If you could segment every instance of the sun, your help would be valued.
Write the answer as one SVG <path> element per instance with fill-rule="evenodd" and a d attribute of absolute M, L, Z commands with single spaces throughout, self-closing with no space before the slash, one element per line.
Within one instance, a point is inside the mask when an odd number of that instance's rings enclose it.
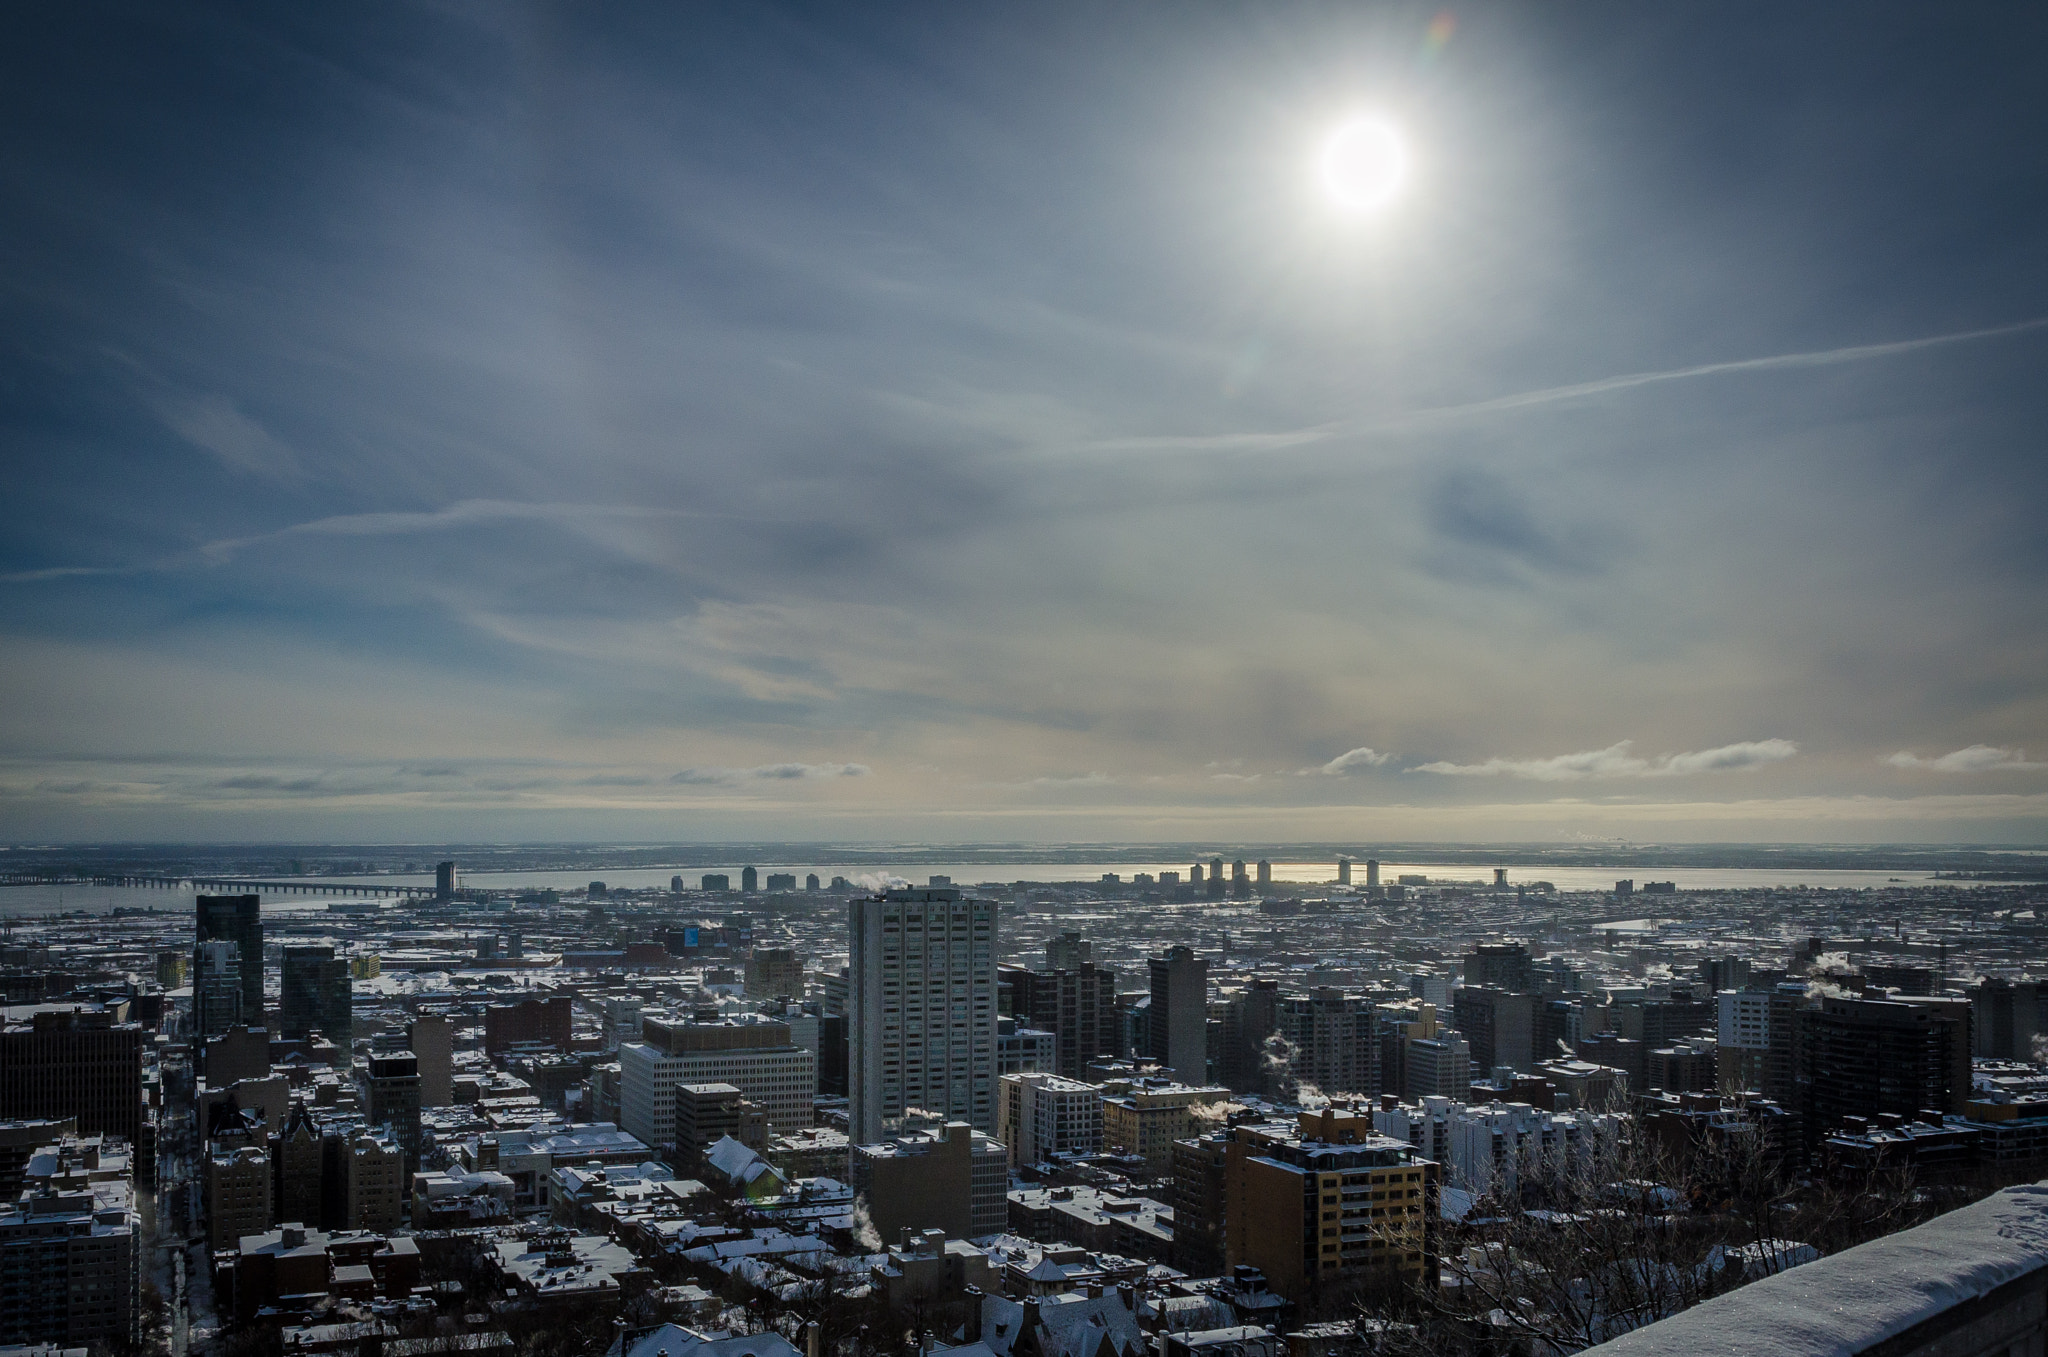
<path fill-rule="evenodd" d="M 1407 151 L 1397 131 L 1385 119 L 1361 115 L 1339 125 L 1323 140 L 1317 163 L 1320 180 L 1332 203 L 1352 213 L 1371 213 L 1382 209 L 1398 197 L 1408 174 Z"/>

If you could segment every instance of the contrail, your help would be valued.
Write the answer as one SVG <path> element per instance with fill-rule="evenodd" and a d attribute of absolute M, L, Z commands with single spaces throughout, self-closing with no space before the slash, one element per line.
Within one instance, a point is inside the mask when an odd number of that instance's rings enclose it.
<path fill-rule="evenodd" d="M 1591 381 L 1512 394 L 1469 403 L 1418 410 L 1407 418 L 1491 412 L 1545 404 L 1656 384 L 1729 374 L 1845 364 L 1955 344 L 2008 336 L 2048 327 L 2048 316 L 2005 325 L 1913 339 L 1704 364 L 1683 368 L 1627 374 Z"/>
<path fill-rule="evenodd" d="M 1665 370 L 1639 372 L 1382 416 L 1328 422 L 1290 430 L 1194 435 L 1133 436 L 1092 441 L 1073 448 L 1077 452 L 1266 452 L 1318 444 L 1343 435 L 1396 431 L 1422 422 L 1530 408 L 1659 384 L 1746 373 L 1831 366 L 1888 357 L 1944 346 L 2011 336 L 2048 328 L 2048 315 L 2003 325 L 1904 340 L 1717 362 Z"/>

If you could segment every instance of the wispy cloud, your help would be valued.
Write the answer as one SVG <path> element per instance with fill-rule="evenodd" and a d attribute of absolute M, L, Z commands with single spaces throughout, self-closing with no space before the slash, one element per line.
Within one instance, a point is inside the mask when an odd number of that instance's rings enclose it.
<path fill-rule="evenodd" d="M 214 562 L 226 561 L 243 549 L 263 543 L 304 536 L 378 537 L 420 534 L 491 523 L 513 521 L 540 521 L 558 523 L 582 523 L 610 519 L 673 519 L 698 516 L 683 511 L 652 506 L 545 503 L 484 499 L 458 501 L 441 510 L 376 512 L 325 517 L 246 537 L 210 541 L 199 548 L 201 555 Z"/>
<path fill-rule="evenodd" d="M 872 771 L 867 765 L 856 763 L 835 763 L 817 764 L 786 762 L 748 768 L 694 767 L 684 769 L 671 776 L 670 783 L 685 785 L 726 785 L 749 780 L 800 780 L 867 776 Z"/>
<path fill-rule="evenodd" d="M 1029 779 L 1024 785 L 1036 787 L 1073 787 L 1110 785 L 1116 781 L 1109 775 L 1096 770 L 1082 774 L 1065 776 L 1042 776 Z"/>
<path fill-rule="evenodd" d="M 1384 765 L 1392 758 L 1391 754 L 1380 752 L 1370 747 L 1358 747 L 1336 757 L 1322 765 L 1298 770 L 1298 775 L 1309 776 L 1343 777 L 1355 775 L 1367 769 Z"/>
<path fill-rule="evenodd" d="M 389 537 L 419 535 L 503 522 L 541 522 L 566 526 L 585 527 L 607 521 L 700 519 L 729 516 L 651 506 L 470 499 L 430 511 L 390 511 L 327 516 L 248 536 L 207 541 L 197 548 L 197 561 L 215 565 L 225 564 L 247 548 L 303 537 Z M 0 573 L 0 584 L 27 584 L 79 577 L 131 575 L 189 567 L 196 562 L 193 553 L 183 552 L 144 564 L 118 567 L 61 566 Z"/>
<path fill-rule="evenodd" d="M 1908 751 L 1895 752 L 1883 761 L 1890 765 L 1904 769 L 1932 771 L 1951 774 L 1993 771 L 2035 771 L 2048 769 L 2048 763 L 2027 760 L 2022 750 L 1977 744 L 1933 758 L 1921 758 Z"/>
<path fill-rule="evenodd" d="M 1571 781 L 1591 779 L 1685 776 L 1701 773 L 1750 769 L 1792 758 L 1797 752 L 1796 743 L 1781 739 L 1766 739 L 1646 759 L 1629 753 L 1633 742 L 1626 739 L 1606 748 L 1537 759 L 1519 760 L 1496 757 L 1477 764 L 1458 764 L 1440 761 L 1419 765 L 1407 771 L 1452 776 L 1503 776 L 1538 781 Z"/>
<path fill-rule="evenodd" d="M 0 573 L 0 584 L 19 584 L 43 582 L 71 578 L 115 576 L 137 573 L 137 567 L 109 567 L 65 566 Z"/>
<path fill-rule="evenodd" d="M 159 418 L 176 434 L 207 452 L 232 470 L 273 480 L 295 480 L 305 475 L 304 461 L 298 452 L 243 412 L 226 396 L 211 394 L 194 397 L 162 395 L 150 401 Z"/>

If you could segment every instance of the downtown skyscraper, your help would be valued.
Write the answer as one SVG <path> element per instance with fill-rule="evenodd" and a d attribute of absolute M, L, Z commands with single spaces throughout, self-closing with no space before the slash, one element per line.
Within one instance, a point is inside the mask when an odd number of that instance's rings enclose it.
<path fill-rule="evenodd" d="M 238 953 L 242 994 L 240 1019 L 255 1027 L 264 1025 L 264 939 L 260 896 L 254 893 L 234 896 L 200 895 L 196 897 L 196 933 L 198 942 L 223 941 L 235 944 Z"/>
<path fill-rule="evenodd" d="M 995 947 L 996 905 L 991 901 L 963 899 L 958 889 L 898 889 L 850 902 L 850 1134 L 855 1145 L 881 1140 L 908 1111 L 916 1110 L 994 1130 Z"/>

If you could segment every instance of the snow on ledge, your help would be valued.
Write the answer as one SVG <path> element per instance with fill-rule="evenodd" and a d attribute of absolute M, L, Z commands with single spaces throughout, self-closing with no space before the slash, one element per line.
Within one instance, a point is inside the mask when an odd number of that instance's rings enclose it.
<path fill-rule="evenodd" d="M 1921 1225 L 1758 1281 L 1586 1351 L 1604 1357 L 1683 1353 L 1693 1357 L 1850 1357 L 2048 1264 L 2048 1182 L 2011 1188 Z"/>

